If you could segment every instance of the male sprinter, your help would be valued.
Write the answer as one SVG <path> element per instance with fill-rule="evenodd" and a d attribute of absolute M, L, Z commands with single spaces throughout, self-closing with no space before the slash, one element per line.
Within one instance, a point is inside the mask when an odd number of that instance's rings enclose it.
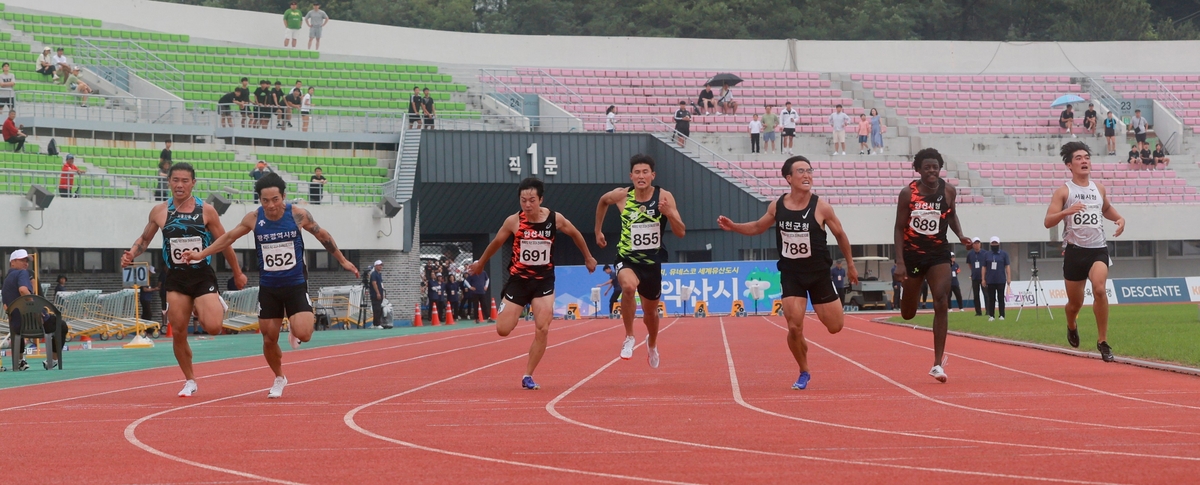
<path fill-rule="evenodd" d="M 621 359 L 631 359 L 635 342 L 633 323 L 637 307 L 634 292 L 640 294 L 642 300 L 643 320 L 648 332 L 647 340 L 648 362 L 651 368 L 658 368 L 660 360 L 657 345 L 659 325 L 657 310 L 661 292 L 661 264 L 668 257 L 661 237 L 665 223 L 670 222 L 672 232 L 678 237 L 684 237 L 686 229 L 671 193 L 653 184 L 656 175 L 654 158 L 643 154 L 637 154 L 630 158 L 632 188 L 625 187 L 614 189 L 600 198 L 596 211 L 595 234 L 597 245 L 603 249 L 607 244 L 601 227 L 609 205 L 621 204 L 621 230 L 615 267 L 622 293 L 621 302 L 621 315 L 627 333 L 620 354 Z"/>
<path fill-rule="evenodd" d="M 939 176 L 945 160 L 936 149 L 926 147 L 915 155 L 912 166 L 921 176 L 903 188 L 899 197 L 894 233 L 896 251 L 893 278 L 902 282 L 901 314 L 905 320 L 915 317 L 921 286 L 928 282 L 934 301 L 934 365 L 929 374 L 940 382 L 946 382 L 948 378 L 943 368 L 944 362 L 943 356 L 948 327 L 948 312 L 950 285 L 950 244 L 946 238 L 947 228 L 954 230 L 963 245 L 970 245 L 972 241 L 963 235 L 955 209 L 956 189 Z"/>
<path fill-rule="evenodd" d="M 184 258 L 192 261 L 201 260 L 217 252 L 230 248 L 235 241 L 253 230 L 260 273 L 259 312 L 259 328 L 263 338 L 263 354 L 276 377 L 267 397 L 273 399 L 281 397 L 287 380 L 282 371 L 282 352 L 278 344 L 283 317 L 288 317 L 291 347 L 295 349 L 312 338 L 315 318 L 308 293 L 306 264 L 304 258 L 304 243 L 299 228 L 310 232 L 338 262 L 343 269 L 354 273 L 357 280 L 359 271 L 339 250 L 331 235 L 317 224 L 310 213 L 285 201 L 286 182 L 274 172 L 265 175 L 254 184 L 261 205 L 257 210 L 246 214 L 241 222 L 202 251 L 188 251 Z"/>
<path fill-rule="evenodd" d="M 168 323 L 172 328 L 174 354 L 185 377 L 185 385 L 178 395 L 182 397 L 191 397 L 197 390 L 192 365 L 192 352 L 187 340 L 187 327 L 194 310 L 198 316 L 201 324 L 211 336 L 221 333 L 226 302 L 218 295 L 218 282 L 209 257 L 193 262 L 183 258 L 186 251 L 201 251 L 225 233 L 216 209 L 191 195 L 196 181 L 194 168 L 186 162 L 173 164 L 168 173 L 168 183 L 172 193 L 172 199 L 156 205 L 150 212 L 148 224 L 130 249 L 124 252 L 121 261 L 123 267 L 128 266 L 147 249 L 156 231 L 162 229 L 162 257 L 168 270 L 163 281 L 166 298 Z M 233 273 L 237 287 L 244 287 L 247 280 L 240 267 L 235 252 L 230 248 L 222 252 Z"/>
<path fill-rule="evenodd" d="M 805 390 L 811 377 L 807 360 L 807 345 L 802 332 L 807 303 L 811 300 L 818 318 L 832 335 L 843 328 L 844 314 L 837 288 L 831 279 L 831 257 L 828 250 L 826 228 L 835 238 L 843 255 L 852 254 L 850 244 L 831 205 L 812 192 L 813 170 L 811 162 L 803 156 L 794 156 L 784 162 L 781 172 L 791 188 L 789 193 L 770 203 L 765 214 L 757 222 L 735 223 L 723 215 L 718 217 L 718 225 L 724 230 L 752 236 L 761 234 L 774 226 L 777 231 L 776 241 L 780 256 L 778 266 L 783 293 L 783 312 L 788 324 L 787 343 L 800 368 L 800 374 L 792 389 Z M 858 275 L 852 258 L 847 258 L 847 277 L 852 284 L 858 282 Z"/>
<path fill-rule="evenodd" d="M 502 337 L 508 336 L 515 328 L 523 308 L 530 304 L 535 323 L 535 336 L 530 348 L 526 372 L 521 381 L 522 389 L 535 390 L 541 387 L 533 381 L 532 375 L 546 350 L 550 323 L 553 317 L 555 280 L 552 248 L 557 232 L 561 232 L 572 239 L 583 255 L 588 272 L 594 272 L 597 262 L 592 256 L 581 233 L 562 214 L 543 207 L 544 183 L 535 177 L 523 179 L 518 188 L 521 211 L 507 218 L 480 258 L 468 268 L 470 275 L 481 274 L 487 260 L 497 252 L 511 235 L 513 239 L 509 277 L 503 289 L 503 307 L 497 318 L 497 333 Z"/>
<path fill-rule="evenodd" d="M 1070 142 L 1062 146 L 1060 152 L 1063 162 L 1071 171 L 1071 179 L 1054 191 L 1044 222 L 1045 228 L 1052 228 L 1063 222 L 1062 238 L 1064 249 L 1063 271 L 1068 300 L 1066 307 L 1068 343 L 1074 348 L 1080 345 L 1076 322 L 1084 300 L 1086 283 L 1090 280 L 1092 285 L 1093 309 L 1098 331 L 1098 349 L 1105 363 L 1115 360 L 1107 340 L 1108 304 L 1105 286 L 1110 262 L 1102 218 L 1116 222 L 1117 228 L 1113 237 L 1118 237 L 1124 232 L 1125 220 L 1109 202 L 1105 187 L 1101 184 L 1090 180 L 1090 148 L 1082 142 Z"/>

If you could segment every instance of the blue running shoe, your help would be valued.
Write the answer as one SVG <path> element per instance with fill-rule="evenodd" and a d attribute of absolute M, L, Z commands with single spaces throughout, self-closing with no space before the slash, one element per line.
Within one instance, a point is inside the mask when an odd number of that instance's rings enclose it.
<path fill-rule="evenodd" d="M 792 387 L 792 389 L 797 390 L 805 390 L 811 377 L 808 371 L 802 371 L 796 383 Z"/>
<path fill-rule="evenodd" d="M 540 386 L 534 382 L 531 376 L 524 376 L 522 380 L 522 387 L 527 390 L 535 390 L 540 389 Z"/>

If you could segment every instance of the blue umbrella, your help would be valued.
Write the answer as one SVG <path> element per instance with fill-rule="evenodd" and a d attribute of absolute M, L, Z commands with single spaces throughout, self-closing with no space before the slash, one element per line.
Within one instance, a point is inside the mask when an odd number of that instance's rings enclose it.
<path fill-rule="evenodd" d="M 1058 97 L 1051 105 L 1051 107 L 1057 107 L 1085 101 L 1082 97 L 1073 94 L 1069 94 Z"/>

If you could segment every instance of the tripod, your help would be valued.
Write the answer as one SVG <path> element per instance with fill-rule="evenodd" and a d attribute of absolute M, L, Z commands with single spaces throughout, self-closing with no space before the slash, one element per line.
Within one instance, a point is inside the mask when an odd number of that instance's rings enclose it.
<path fill-rule="evenodd" d="M 1015 321 L 1019 321 L 1023 309 L 1026 301 L 1025 294 L 1032 294 L 1035 317 L 1040 320 L 1040 313 L 1038 313 L 1038 298 L 1040 293 L 1042 301 L 1045 306 L 1050 317 L 1053 321 L 1053 315 L 1039 277 L 1039 271 L 1037 265 L 1037 258 L 1033 256 L 1032 260 L 1033 264 L 1031 272 L 1031 278 L 1024 293 L 1020 297 L 1021 302 L 1017 317 Z"/>

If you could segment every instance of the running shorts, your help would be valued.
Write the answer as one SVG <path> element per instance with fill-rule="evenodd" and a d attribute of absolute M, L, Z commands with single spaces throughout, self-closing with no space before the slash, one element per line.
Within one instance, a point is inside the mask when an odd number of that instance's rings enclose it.
<path fill-rule="evenodd" d="M 164 282 L 164 287 L 167 292 L 175 292 L 184 294 L 194 299 L 210 293 L 218 293 L 218 287 L 216 274 L 210 265 L 199 269 L 187 268 L 178 268 L 170 269 Z"/>
<path fill-rule="evenodd" d="M 1091 268 L 1096 261 L 1102 262 L 1106 265 L 1111 265 L 1111 261 L 1109 257 L 1107 247 L 1097 248 L 1084 248 L 1069 243 L 1064 250 L 1063 271 L 1064 279 L 1068 281 L 1087 281 Z"/>
<path fill-rule="evenodd" d="M 259 310 L 258 319 L 280 319 L 304 312 L 312 312 L 313 310 L 308 293 L 307 282 L 297 285 L 282 287 L 260 287 L 259 296 Z"/>
<path fill-rule="evenodd" d="M 661 263 L 649 264 L 645 264 L 633 263 L 628 261 L 618 260 L 614 266 L 618 274 L 624 269 L 628 269 L 632 271 L 639 281 L 637 289 L 638 294 L 645 300 L 659 300 L 661 296 L 661 281 L 662 283 Z"/>
<path fill-rule="evenodd" d="M 528 305 L 537 298 L 554 294 L 554 284 L 555 280 L 553 275 L 542 279 L 529 279 L 511 275 L 502 290 L 503 299 L 507 300 L 521 307 Z"/>
<path fill-rule="evenodd" d="M 798 272 L 784 271 L 779 274 L 783 297 L 797 297 L 806 298 L 815 305 L 839 300 L 838 292 L 832 281 L 829 271 L 809 272 Z"/>

